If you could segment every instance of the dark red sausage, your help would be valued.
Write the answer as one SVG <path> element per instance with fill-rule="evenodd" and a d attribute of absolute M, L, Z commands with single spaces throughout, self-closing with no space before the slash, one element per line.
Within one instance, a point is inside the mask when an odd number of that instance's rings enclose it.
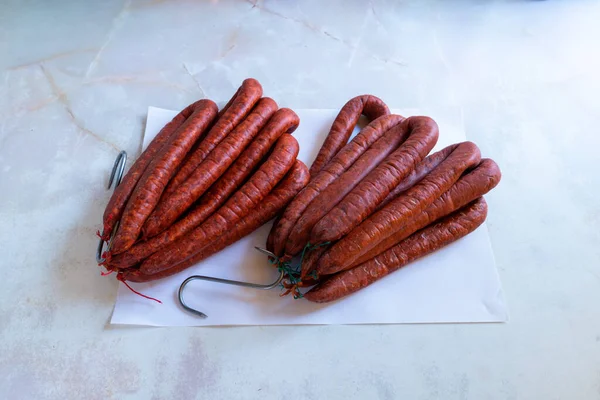
<path fill-rule="evenodd" d="M 299 123 L 299 118 L 292 110 L 284 108 L 277 111 L 258 135 L 237 159 L 234 163 L 200 199 L 198 204 L 184 217 L 168 229 L 144 242 L 139 242 L 127 251 L 111 258 L 109 265 L 116 268 L 126 268 L 134 265 L 169 244 L 182 237 L 202 223 L 220 207 L 262 161 L 279 137 L 284 133 L 292 133 L 297 127 Z"/>
<path fill-rule="evenodd" d="M 412 187 L 419 182 L 434 169 L 444 160 L 448 157 L 448 155 L 459 145 L 458 143 L 446 147 L 439 151 L 426 157 L 422 162 L 417 165 L 415 169 L 394 188 L 390 192 L 386 198 L 377 206 L 376 211 L 382 208 L 399 195 Z"/>
<path fill-rule="evenodd" d="M 317 271 L 320 276 L 334 273 L 343 269 L 345 265 L 350 265 L 361 255 L 375 247 L 379 242 L 396 231 L 424 210 L 450 188 L 461 176 L 465 171 L 479 164 L 481 158 L 480 151 L 473 142 L 464 142 L 455 147 L 453 145 L 453 150 L 443 161 L 417 184 L 393 200 L 383 208 L 366 219 L 359 225 L 347 234 L 344 238 L 333 245 L 327 253 L 321 257 Z"/>
<path fill-rule="evenodd" d="M 499 183 L 501 178 L 501 173 L 496 163 L 490 159 L 482 159 L 479 165 L 474 169 L 466 173 L 446 192 L 425 210 L 408 222 L 397 231 L 381 241 L 369 251 L 365 253 L 350 265 L 349 264 L 348 269 L 361 264 L 366 261 L 374 257 L 412 234 L 418 230 L 423 228 L 464 206 L 487 193 Z"/>
<path fill-rule="evenodd" d="M 228 135 L 216 146 L 191 174 L 186 181 L 181 184 L 172 192 L 163 196 L 151 215 L 146 221 L 143 230 L 144 237 L 148 238 L 166 230 L 223 174 L 249 144 L 277 110 L 277 104 L 271 98 L 262 98 L 247 117 Z"/>
<path fill-rule="evenodd" d="M 429 117 L 409 117 L 401 123 L 408 129 L 409 135 L 405 142 L 366 177 L 326 215 L 314 226 L 310 238 L 310 243 L 317 244 L 336 241 L 350 231 L 372 213 L 391 191 L 396 186 L 416 167 L 435 145 L 439 134 L 437 124 Z"/>
<path fill-rule="evenodd" d="M 311 181 L 294 199 L 286 208 L 280 220 L 272 227 L 273 245 L 274 253 L 280 257 L 284 256 L 286 242 L 292 229 L 310 203 L 345 171 L 374 143 L 387 131 L 402 121 L 403 117 L 396 115 L 388 115 L 375 119 L 357 135 L 315 176 L 311 176 Z"/>
<path fill-rule="evenodd" d="M 285 246 L 285 253 L 291 255 L 299 253 L 308 242 L 312 230 L 316 223 L 339 203 L 353 188 L 385 159 L 406 139 L 408 132 L 404 125 L 400 124 L 387 131 L 381 138 L 371 146 L 342 174 L 316 197 L 308 206 L 291 231 Z"/>
<path fill-rule="evenodd" d="M 212 242 L 193 257 L 168 269 L 155 274 L 145 275 L 138 269 L 128 269 L 120 272 L 125 280 L 137 282 L 144 282 L 163 278 L 179 272 L 207 258 L 251 233 L 274 217 L 309 181 L 309 175 L 308 168 L 301 161 L 297 160 L 286 176 L 252 211 L 247 214 L 235 225 L 233 229 Z"/>
<path fill-rule="evenodd" d="M 214 214 L 197 228 L 188 234 L 155 253 L 144 261 L 140 267 L 141 271 L 146 274 L 152 274 L 169 268 L 195 255 L 207 245 L 234 227 L 236 223 L 261 202 L 279 181 L 283 178 L 293 165 L 299 150 L 298 142 L 290 134 L 283 134 L 277 142 L 273 151 L 269 157 L 243 186 Z"/>
<path fill-rule="evenodd" d="M 131 167 L 111 196 L 104 213 L 103 220 L 103 233 L 102 237 L 106 242 L 110 237 L 111 233 L 117 221 L 119 221 L 126 205 L 137 183 L 145 170 L 150 163 L 163 146 L 168 142 L 171 137 L 181 126 L 199 107 L 203 107 L 204 102 L 201 100 L 190 105 L 183 110 L 166 125 L 161 130 L 137 159 Z"/>
<path fill-rule="evenodd" d="M 110 254 L 114 255 L 123 252 L 132 246 L 138 238 L 144 223 L 158 202 L 165 187 L 186 155 L 197 140 L 216 117 L 218 110 L 216 104 L 209 100 L 201 100 L 195 111 L 178 129 L 158 153 L 145 170 L 138 182 L 127 204 L 120 220 L 119 227 L 111 245 Z"/>
<path fill-rule="evenodd" d="M 315 176 L 347 143 L 360 117 L 363 113 L 370 121 L 389 114 L 389 110 L 386 104 L 380 99 L 371 95 L 362 95 L 354 98 L 347 102 L 341 109 L 333 123 L 329 133 L 317 156 L 310 169 L 311 176 Z"/>
<path fill-rule="evenodd" d="M 271 229 L 268 235 L 265 245 L 266 250 L 267 250 L 273 253 L 274 251 L 275 234 L 275 230 Z M 281 215 L 278 215 L 275 219 L 272 226 L 276 226 L 279 222 L 281 218 Z"/>
<path fill-rule="evenodd" d="M 469 234 L 483 223 L 487 215 L 487 206 L 484 198 L 480 198 L 474 202 L 436 223 L 416 233 L 368 261 L 352 269 L 341 272 L 325 280 L 303 295 L 308 301 L 323 303 L 333 301 L 353 293 L 369 285 L 415 260 L 439 249 Z"/>
<path fill-rule="evenodd" d="M 316 270 L 319 260 L 322 256 L 328 249 L 330 245 L 324 245 L 312 249 L 306 253 L 302 260 L 301 267 L 300 279 L 305 280 L 312 272 Z"/>
<path fill-rule="evenodd" d="M 242 85 L 236 92 L 233 97 L 220 113 L 218 120 L 195 150 L 187 157 L 178 172 L 173 178 L 165 191 L 166 195 L 172 192 L 187 179 L 214 148 L 244 119 L 261 97 L 263 93 L 262 87 L 257 80 L 250 78 L 243 81 Z"/>
<path fill-rule="evenodd" d="M 295 131 L 299 124 L 299 119 L 295 112 L 287 108 L 282 108 L 275 113 L 266 126 L 257 137 L 239 157 L 236 161 L 222 176 L 205 194 L 199 201 L 199 204 L 192 211 L 190 215 L 199 220 L 198 224 L 202 222 L 227 200 L 227 199 L 245 180 L 251 173 L 262 161 L 274 144 L 282 134 L 286 133 L 290 134 Z"/>

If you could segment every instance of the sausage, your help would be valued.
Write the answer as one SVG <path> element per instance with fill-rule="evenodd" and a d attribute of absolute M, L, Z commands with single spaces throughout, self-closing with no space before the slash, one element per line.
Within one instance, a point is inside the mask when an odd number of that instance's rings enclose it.
<path fill-rule="evenodd" d="M 367 126 L 357 135 L 315 176 L 311 176 L 311 181 L 294 199 L 286 208 L 280 220 L 272 227 L 273 245 L 273 252 L 280 257 L 284 256 L 286 242 L 292 229 L 307 207 L 313 200 L 345 171 L 374 143 L 387 131 L 401 122 L 404 118 L 397 115 L 387 115 L 376 119 Z"/>
<path fill-rule="evenodd" d="M 137 183 L 147 167 L 151 162 L 160 150 L 171 137 L 192 114 L 199 108 L 203 107 L 204 101 L 200 100 L 188 106 L 183 110 L 161 129 L 161 130 L 137 159 L 114 191 L 106 207 L 103 218 L 103 229 L 102 240 L 108 241 L 116 222 L 120 220 L 123 211 Z"/>
<path fill-rule="evenodd" d="M 284 256 L 286 242 L 292 229 L 306 208 L 315 197 L 356 161 L 365 150 L 375 142 L 387 131 L 392 127 L 402 121 L 402 116 L 389 115 L 378 118 L 366 127 L 348 144 L 315 176 L 311 176 L 311 180 L 305 189 L 301 191 L 285 210 L 280 220 L 274 225 L 270 234 L 273 238 L 273 245 L 274 253 L 280 257 Z"/>
<path fill-rule="evenodd" d="M 286 174 L 292 166 L 300 149 L 295 138 L 288 134 L 283 134 L 277 142 L 273 151 L 269 157 L 243 186 L 213 215 L 197 228 L 185 236 L 158 251 L 144 261 L 140 267 L 141 271 L 146 274 L 152 274 L 166 269 L 191 257 L 200 251 L 207 245 L 229 230 L 233 229 L 236 223 L 258 204 Z"/>
<path fill-rule="evenodd" d="M 465 236 L 473 231 L 483 223 L 487 215 L 487 204 L 482 197 L 438 222 L 412 235 L 379 255 L 352 269 L 341 272 L 323 281 L 303 295 L 305 299 L 314 302 L 323 303 L 333 301 L 355 292 L 369 285 L 415 260 L 439 249 Z"/>
<path fill-rule="evenodd" d="M 336 117 L 333 123 L 329 133 L 325 140 L 310 169 L 311 176 L 315 176 L 347 143 L 362 113 L 370 120 L 374 120 L 381 116 L 390 114 L 388 107 L 382 100 L 375 96 L 371 95 L 363 95 L 355 97 L 347 102 L 342 108 Z"/>
<path fill-rule="evenodd" d="M 285 246 L 285 254 L 297 254 L 307 243 L 312 230 L 316 223 L 332 209 L 366 176 L 374 169 L 406 139 L 408 132 L 405 125 L 399 124 L 389 130 L 360 156 L 350 167 L 316 197 L 308 206 L 291 231 Z"/>
<path fill-rule="evenodd" d="M 146 221 L 142 231 L 145 238 L 153 237 L 169 227 L 223 174 L 249 144 L 258 133 L 267 123 L 270 118 L 277 110 L 277 105 L 275 101 L 269 98 L 261 98 L 250 114 L 228 135 L 215 147 L 193 172 L 186 181 L 179 185 L 173 192 L 163 195 L 160 201 L 150 216 Z"/>
<path fill-rule="evenodd" d="M 489 192 L 500 182 L 501 176 L 501 171 L 495 162 L 490 159 L 483 159 L 476 168 L 466 173 L 446 192 L 426 209 L 417 216 L 409 221 L 397 231 L 381 241 L 369 251 L 365 253 L 357 259 L 345 269 L 349 269 L 361 264 L 377 255 L 402 240 L 409 236 L 418 230 L 451 213 Z"/>
<path fill-rule="evenodd" d="M 316 270 L 319 260 L 322 256 L 328 249 L 330 245 L 323 245 L 312 249 L 302 258 L 300 274 L 300 279 L 305 280 L 312 272 Z"/>
<path fill-rule="evenodd" d="M 233 229 L 209 244 L 194 256 L 185 261 L 158 273 L 148 275 L 143 273 L 138 269 L 129 268 L 120 272 L 125 280 L 137 282 L 144 282 L 163 278 L 179 272 L 205 259 L 251 233 L 274 217 L 309 181 L 308 167 L 297 159 L 291 169 L 283 180 L 250 212 L 234 225 Z"/>
<path fill-rule="evenodd" d="M 184 217 L 168 229 L 144 242 L 139 242 L 127 251 L 111 258 L 108 265 L 117 268 L 127 268 L 137 263 L 162 248 L 180 238 L 201 224 L 221 206 L 227 199 L 244 181 L 260 163 L 280 136 L 285 132 L 292 133 L 299 124 L 299 118 L 291 109 L 283 108 L 275 113 L 259 134 L 237 159 L 234 163 L 214 184 L 200 199 L 198 204 Z"/>
<path fill-rule="evenodd" d="M 235 162 L 207 192 L 200 200 L 198 206 L 193 209 L 189 215 L 194 217 L 199 221 L 196 226 L 202 222 L 227 200 L 227 199 L 245 180 L 250 174 L 263 160 L 275 142 L 285 133 L 291 134 L 299 125 L 299 118 L 295 112 L 287 108 L 282 108 L 276 112 L 253 142 L 248 146 Z"/>
<path fill-rule="evenodd" d="M 343 269 L 345 265 L 349 265 L 358 257 L 377 245 L 379 241 L 392 234 L 425 209 L 437 199 L 455 183 L 465 171 L 479 164 L 481 157 L 478 147 L 473 142 L 463 142 L 453 148 L 452 152 L 429 174 L 423 178 L 420 182 L 392 201 L 386 206 L 366 219 L 343 238 L 332 246 L 330 250 L 321 258 L 317 271 L 320 276 L 334 273 Z"/>
<path fill-rule="evenodd" d="M 459 144 L 455 144 L 446 147 L 439 151 L 426 157 L 422 162 L 418 164 L 414 170 L 395 187 L 390 192 L 386 198 L 378 205 L 375 211 L 377 211 L 382 208 L 399 195 L 412 187 L 419 182 L 442 162 Z"/>
<path fill-rule="evenodd" d="M 262 87 L 257 80 L 250 78 L 245 80 L 237 91 L 221 112 L 217 121 L 197 147 L 186 159 L 177 173 L 167 187 L 165 194 L 171 193 L 188 178 L 213 149 L 244 119 L 261 97 L 263 93 Z"/>
<path fill-rule="evenodd" d="M 273 253 L 274 251 L 275 231 L 275 229 L 271 229 L 268 235 L 265 245 L 266 250 L 267 250 Z M 281 219 L 281 215 L 278 215 L 275 219 L 273 223 L 273 227 L 274 227 L 278 224 Z"/>
<path fill-rule="evenodd" d="M 372 171 L 346 196 L 327 214 L 314 226 L 310 236 L 310 243 L 317 244 L 335 241 L 349 232 L 374 211 L 391 190 L 403 180 L 430 151 L 435 146 L 439 133 L 437 123 L 428 117 L 409 117 L 401 123 L 408 129 L 409 135 L 403 144 Z M 325 198 L 323 203 L 327 204 Z"/>
<path fill-rule="evenodd" d="M 458 145 L 458 144 L 447 147 L 425 158 L 400 184 L 396 186 L 378 207 L 376 211 L 384 206 L 399 195 L 419 182 L 445 159 Z M 317 264 L 321 256 L 327 251 L 330 246 L 328 245 L 313 249 L 302 259 L 301 268 L 301 275 L 302 283 L 307 284 L 303 281 L 316 269 Z M 373 257 L 402 239 L 397 240 L 374 254 L 369 253 L 370 257 L 366 258 L 363 262 Z M 403 239 L 418 229 L 414 229 L 410 234 L 403 237 Z M 482 193 L 475 197 L 478 197 L 484 193 Z"/>
<path fill-rule="evenodd" d="M 201 100 L 193 114 L 182 124 L 147 167 L 138 182 L 125 208 L 117 231 L 110 249 L 110 254 L 114 255 L 123 252 L 132 246 L 138 238 L 143 224 L 158 202 L 165 187 L 188 152 L 196 141 L 217 115 L 218 110 L 216 104 L 209 100 Z"/>

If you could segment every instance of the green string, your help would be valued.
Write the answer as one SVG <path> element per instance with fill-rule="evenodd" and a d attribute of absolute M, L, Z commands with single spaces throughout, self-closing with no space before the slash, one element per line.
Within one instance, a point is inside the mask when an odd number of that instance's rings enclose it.
<path fill-rule="evenodd" d="M 275 259 L 269 259 L 270 264 L 275 264 L 280 272 L 284 272 L 291 285 L 295 285 L 301 282 L 300 276 L 301 272 L 301 267 L 305 256 L 308 252 L 313 250 L 330 244 L 330 242 L 326 242 L 319 244 L 311 245 L 309 241 L 303 248 L 299 263 L 295 267 L 289 261 L 283 262 L 279 258 Z M 303 297 L 302 293 L 294 294 L 294 299 L 298 299 Z M 317 280 L 316 270 L 311 272 L 310 276 Z M 280 286 L 282 290 L 286 289 L 282 282 Z"/>

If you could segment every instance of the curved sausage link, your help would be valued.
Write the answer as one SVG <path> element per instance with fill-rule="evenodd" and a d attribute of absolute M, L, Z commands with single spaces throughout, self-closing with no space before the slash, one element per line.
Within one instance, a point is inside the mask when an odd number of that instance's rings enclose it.
<path fill-rule="evenodd" d="M 321 275 L 331 274 L 342 270 L 344 266 L 352 263 L 356 258 L 375 247 L 380 240 L 392 234 L 424 210 L 450 188 L 458 180 L 465 171 L 479 164 L 481 157 L 478 147 L 473 142 L 464 142 L 456 146 L 450 154 L 434 169 L 418 183 L 392 201 L 385 207 L 371 215 L 339 241 L 321 258 L 317 272 Z"/>
<path fill-rule="evenodd" d="M 415 168 L 436 144 L 439 133 L 437 124 L 429 117 L 409 117 L 401 123 L 408 130 L 409 135 L 405 142 L 372 171 L 346 196 L 313 227 L 310 237 L 310 243 L 317 244 L 336 241 L 350 231 L 372 213 L 391 191 L 396 186 Z"/>
<path fill-rule="evenodd" d="M 141 231 L 143 224 L 159 201 L 164 189 L 180 164 L 193 145 L 215 118 L 218 112 L 216 104 L 209 100 L 202 100 L 201 104 L 189 118 L 182 124 L 147 167 L 138 182 L 125 208 L 116 234 L 110 249 L 112 255 L 120 253 L 130 248 L 136 241 Z"/>
<path fill-rule="evenodd" d="M 327 137 L 310 169 L 311 176 L 315 176 L 319 172 L 326 166 L 329 162 L 347 143 L 361 115 L 365 115 L 370 120 L 374 120 L 382 116 L 390 113 L 388 107 L 382 100 L 375 96 L 371 95 L 361 95 L 349 100 L 341 109 L 334 121 Z"/>
<path fill-rule="evenodd" d="M 235 162 L 209 190 L 201 197 L 197 206 L 189 213 L 202 222 L 227 200 L 227 199 L 246 179 L 252 172 L 263 160 L 278 139 L 285 133 L 291 134 L 299 125 L 299 118 L 295 112 L 287 108 L 282 108 L 275 113 L 266 126 L 257 137 L 239 157 Z"/>
<path fill-rule="evenodd" d="M 350 167 L 363 153 L 389 130 L 400 123 L 404 118 L 398 115 L 387 115 L 376 119 L 367 126 L 357 135 L 315 176 L 311 175 L 311 181 L 290 203 L 277 223 L 273 225 L 270 235 L 273 239 L 273 252 L 280 257 L 284 256 L 286 244 L 291 231 L 298 220 L 312 201 L 324 190 Z"/>
<path fill-rule="evenodd" d="M 188 178 L 213 149 L 242 121 L 260 99 L 263 93 L 262 87 L 257 80 L 250 78 L 243 81 L 242 85 L 238 89 L 232 98 L 219 114 L 219 118 L 193 152 L 190 153 L 175 176 L 173 178 L 165 190 L 165 194 L 170 194 L 180 185 L 188 179 Z"/>
<path fill-rule="evenodd" d="M 131 268 L 120 272 L 125 280 L 137 282 L 145 282 L 163 278 L 179 272 L 205 259 L 253 232 L 273 218 L 308 182 L 310 177 L 307 166 L 297 159 L 291 169 L 286 176 L 252 211 L 247 214 L 236 224 L 232 230 L 221 236 L 192 257 L 172 267 L 157 273 L 148 275 L 143 273 L 138 269 Z"/>
<path fill-rule="evenodd" d="M 108 240 L 115 225 L 120 219 L 127 203 L 139 180 L 147 167 L 162 148 L 169 140 L 172 136 L 191 115 L 200 108 L 204 107 L 204 101 L 200 100 L 188 106 L 163 127 L 130 168 L 114 191 L 106 207 L 103 217 L 103 240 Z"/>
<path fill-rule="evenodd" d="M 273 222 L 272 228 L 269 233 L 267 237 L 267 239 L 265 245 L 266 250 L 270 251 L 270 252 L 274 253 L 275 232 L 275 231 L 274 227 L 278 225 L 280 220 L 281 220 L 282 215 L 278 215 Z"/>
<path fill-rule="evenodd" d="M 297 254 L 309 241 L 309 237 L 315 224 L 331 210 L 349 193 L 373 170 L 397 148 L 407 138 L 408 132 L 401 123 L 389 130 L 360 156 L 350 167 L 315 198 L 306 209 L 293 228 L 290 233 L 285 248 L 286 254 Z"/>
<path fill-rule="evenodd" d="M 377 245 L 354 261 L 348 268 L 352 268 L 372 258 L 417 231 L 429 225 L 439 219 L 455 211 L 487 193 L 491 190 L 500 182 L 501 176 L 501 171 L 495 162 L 490 159 L 482 159 L 478 166 L 465 174 L 446 192 L 426 209 L 395 232 L 386 238 L 380 241 Z M 348 265 L 348 260 L 344 262 Z"/>
<path fill-rule="evenodd" d="M 261 162 L 280 136 L 285 133 L 291 133 L 296 129 L 299 123 L 299 118 L 292 110 L 284 108 L 277 111 L 258 135 L 236 160 L 232 166 L 222 175 L 200 199 L 198 204 L 184 217 L 168 229 L 146 241 L 139 242 L 127 251 L 111 258 L 109 265 L 116 268 L 126 268 L 134 265 L 169 244 L 180 238 L 201 224 L 221 206 L 231 194 L 235 192 L 251 173 Z"/>
<path fill-rule="evenodd" d="M 163 195 L 160 201 L 150 216 L 146 221 L 143 230 L 144 238 L 150 238 L 167 229 L 223 174 L 249 144 L 258 133 L 267 123 L 271 117 L 277 110 L 277 105 L 275 101 L 269 98 L 262 98 L 246 118 L 211 151 L 208 155 L 197 167 L 186 180 L 170 193 Z"/>
<path fill-rule="evenodd" d="M 235 226 L 235 224 L 259 203 L 287 173 L 293 165 L 299 150 L 298 142 L 290 134 L 283 134 L 277 142 L 273 151 L 269 157 L 243 186 L 214 214 L 197 228 L 185 236 L 155 253 L 144 261 L 140 267 L 141 271 L 146 274 L 152 274 L 169 268 L 195 255 L 211 242 Z"/>
<path fill-rule="evenodd" d="M 414 170 L 395 187 L 390 192 L 386 198 L 378 205 L 375 211 L 377 211 L 385 206 L 401 194 L 412 187 L 419 182 L 442 162 L 448 157 L 448 155 L 459 145 L 458 143 L 446 147 L 439 151 L 426 157 L 422 162 L 418 164 Z"/>
<path fill-rule="evenodd" d="M 472 232 L 483 223 L 487 215 L 487 204 L 482 197 L 476 201 L 441 220 L 416 233 L 375 257 L 356 267 L 339 273 L 328 278 L 303 295 L 309 301 L 321 303 L 330 302 L 351 294 L 371 284 L 415 260 L 439 249 L 467 235 Z"/>
<path fill-rule="evenodd" d="M 317 269 L 318 264 L 319 260 L 322 256 L 328 249 L 330 245 L 325 245 L 312 249 L 306 254 L 302 260 L 300 272 L 300 279 L 304 281 L 312 273 Z"/>

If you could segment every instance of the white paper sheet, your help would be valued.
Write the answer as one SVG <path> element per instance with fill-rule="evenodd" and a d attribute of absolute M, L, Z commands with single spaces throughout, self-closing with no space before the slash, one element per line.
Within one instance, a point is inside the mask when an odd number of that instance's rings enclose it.
<path fill-rule="evenodd" d="M 190 275 L 198 274 L 259 283 L 271 283 L 278 275 L 265 256 L 254 250 L 254 246 L 264 246 L 271 222 L 245 238 L 193 267 L 169 278 L 149 283 L 131 283 L 132 287 L 145 294 L 162 300 L 162 305 L 136 295 L 120 284 L 111 323 L 156 326 L 266 325 L 331 324 L 441 323 L 446 322 L 502 322 L 507 320 L 508 314 L 485 224 L 466 237 L 434 253 L 419 260 L 352 295 L 330 304 L 315 304 L 302 299 L 295 300 L 290 296 L 281 298 L 279 288 L 265 291 L 199 281 L 191 282 L 186 289 L 186 302 L 208 314 L 208 319 L 202 319 L 184 311 L 177 301 L 177 290 L 182 281 Z M 300 145 L 299 159 L 310 165 L 326 135 L 338 110 L 296 110 L 302 125 L 293 133 Z M 462 128 L 442 115 L 432 115 L 440 127 L 440 138 L 435 150 L 466 139 Z M 144 143 L 144 148 L 164 125 L 173 118 L 177 112 L 149 107 Z M 401 115 L 421 115 L 417 110 L 392 110 Z"/>

